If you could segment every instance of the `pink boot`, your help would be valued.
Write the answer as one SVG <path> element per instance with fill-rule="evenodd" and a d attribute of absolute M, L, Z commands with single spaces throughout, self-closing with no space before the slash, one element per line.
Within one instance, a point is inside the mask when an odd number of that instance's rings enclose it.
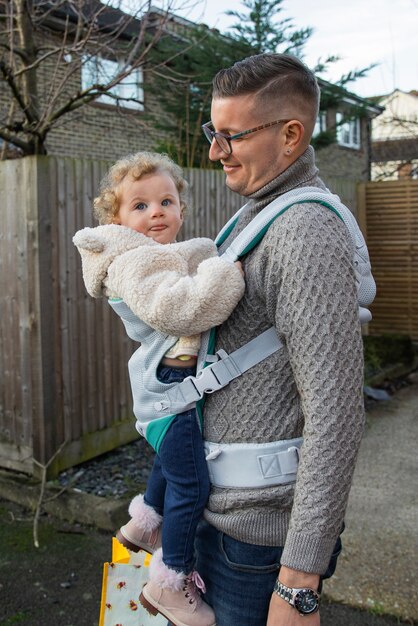
<path fill-rule="evenodd" d="M 152 615 L 162 614 L 166 618 L 175 626 L 216 626 L 215 616 L 211 607 L 202 600 L 199 590 L 205 591 L 204 584 L 198 573 L 194 571 L 187 576 L 168 567 L 162 562 L 162 550 L 158 550 L 152 558 L 150 566 L 150 580 L 143 588 L 140 597 L 140 601 L 143 607 Z"/>
<path fill-rule="evenodd" d="M 146 551 L 151 554 L 156 550 L 161 547 L 161 530 L 162 516 L 158 514 L 155 510 L 144 502 L 143 494 L 134 497 L 129 506 L 129 513 L 132 519 L 116 532 L 116 537 L 120 543 L 133 552 L 137 552 L 141 549 Z"/>

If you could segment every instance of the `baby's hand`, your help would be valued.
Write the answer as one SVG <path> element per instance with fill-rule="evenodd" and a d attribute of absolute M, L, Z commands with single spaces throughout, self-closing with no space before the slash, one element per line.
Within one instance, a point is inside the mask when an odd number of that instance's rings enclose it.
<path fill-rule="evenodd" d="M 240 271 L 243 277 L 244 277 L 244 271 L 242 265 L 243 264 L 239 261 L 236 261 L 234 262 L 237 267 Z"/>

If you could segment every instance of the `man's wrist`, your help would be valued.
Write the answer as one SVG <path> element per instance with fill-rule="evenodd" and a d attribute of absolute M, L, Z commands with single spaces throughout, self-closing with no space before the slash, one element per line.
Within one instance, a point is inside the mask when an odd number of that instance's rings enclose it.
<path fill-rule="evenodd" d="M 297 588 L 307 587 L 316 590 L 319 588 L 320 578 L 319 574 L 303 572 L 301 571 L 292 569 L 286 566 L 281 566 L 279 573 L 278 578 L 282 583 L 289 587 L 299 587 Z"/>

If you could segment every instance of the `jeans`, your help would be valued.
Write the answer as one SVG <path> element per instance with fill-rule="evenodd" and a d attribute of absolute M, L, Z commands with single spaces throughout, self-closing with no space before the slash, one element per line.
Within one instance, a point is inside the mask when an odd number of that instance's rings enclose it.
<path fill-rule="evenodd" d="M 217 626 L 266 626 L 270 599 L 280 566 L 282 547 L 273 547 L 257 546 L 240 542 L 217 530 L 202 520 L 197 530 L 196 543 L 197 555 L 196 568 L 204 580 L 206 587 L 205 599 L 214 609 Z M 321 585 L 323 579 L 328 578 L 334 573 L 338 556 L 341 550 L 341 542 L 340 537 L 337 541 L 327 572 L 321 577 Z"/>
<path fill-rule="evenodd" d="M 163 562 L 169 567 L 187 574 L 194 568 L 194 545 L 197 525 L 202 516 L 209 494 L 210 485 L 202 438 L 197 415 L 195 410 L 190 410 L 176 416 L 168 429 L 154 462 L 144 496 L 144 501 L 163 516 L 162 531 Z M 160 366 L 157 373 L 159 380 L 166 383 L 180 382 L 186 377 L 194 374 L 194 369 L 184 368 L 171 368 Z"/>

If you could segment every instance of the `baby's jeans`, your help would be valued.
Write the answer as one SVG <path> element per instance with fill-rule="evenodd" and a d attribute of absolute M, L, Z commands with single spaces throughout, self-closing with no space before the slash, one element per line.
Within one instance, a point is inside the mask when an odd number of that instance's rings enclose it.
<path fill-rule="evenodd" d="M 163 516 L 162 539 L 163 561 L 170 568 L 188 574 L 194 568 L 194 543 L 197 526 L 202 514 L 209 495 L 210 484 L 200 428 L 196 411 L 193 409 L 177 415 L 168 429 L 155 459 L 144 496 L 144 501 Z M 190 368 L 175 368 L 160 366 L 157 373 L 159 380 L 166 383 L 180 382 L 187 376 L 194 375 L 195 370 Z"/>

